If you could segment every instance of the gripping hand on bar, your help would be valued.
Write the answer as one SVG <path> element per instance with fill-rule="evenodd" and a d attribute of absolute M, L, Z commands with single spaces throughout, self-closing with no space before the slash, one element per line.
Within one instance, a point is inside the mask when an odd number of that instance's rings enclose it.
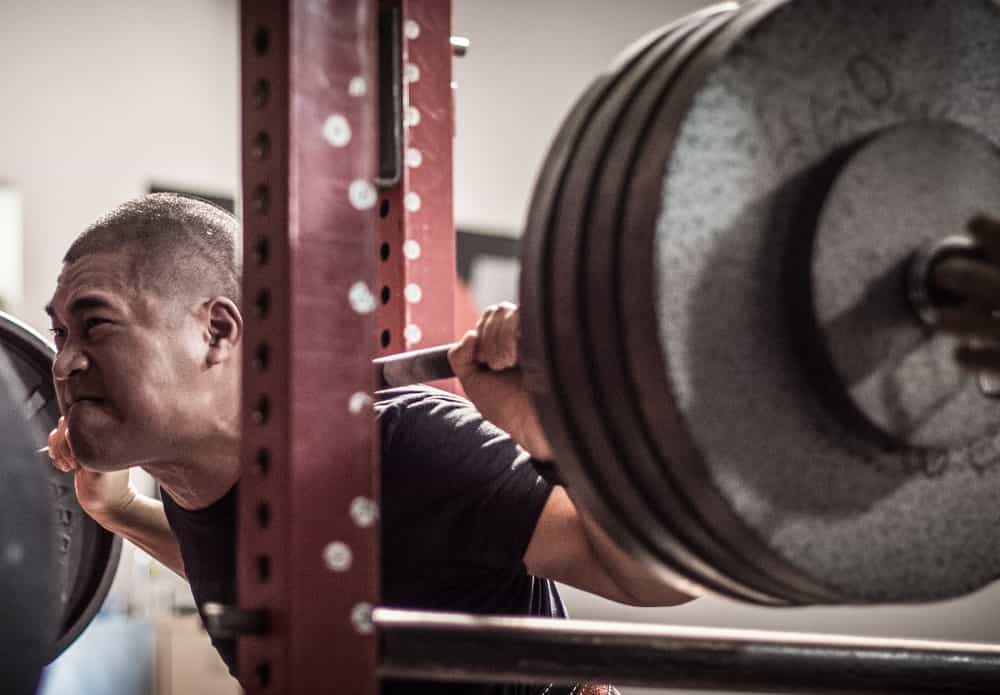
<path fill-rule="evenodd" d="M 486 308 L 475 329 L 470 331 L 457 343 L 404 353 L 374 360 L 379 388 L 403 386 L 421 382 L 453 377 L 459 378 L 466 393 L 485 418 L 507 432 L 526 450 L 539 460 L 551 460 L 552 452 L 541 426 L 531 398 L 523 382 L 523 375 L 518 367 L 519 309 L 508 302 Z"/>

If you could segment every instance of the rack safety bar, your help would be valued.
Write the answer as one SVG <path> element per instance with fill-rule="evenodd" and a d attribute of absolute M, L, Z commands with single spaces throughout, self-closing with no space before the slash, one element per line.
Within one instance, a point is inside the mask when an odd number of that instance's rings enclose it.
<path fill-rule="evenodd" d="M 744 690 L 789 693 L 1000 693 L 1000 646 L 976 643 L 854 637 L 798 633 L 533 618 L 486 617 L 379 608 L 372 615 L 381 640 L 380 677 L 435 680 L 567 684 L 581 682 L 697 690 Z"/>

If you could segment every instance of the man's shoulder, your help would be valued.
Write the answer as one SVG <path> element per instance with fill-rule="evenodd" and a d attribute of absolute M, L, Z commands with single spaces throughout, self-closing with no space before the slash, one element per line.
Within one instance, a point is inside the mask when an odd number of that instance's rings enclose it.
<path fill-rule="evenodd" d="M 408 433 L 415 424 L 421 429 L 452 428 L 462 423 L 467 423 L 471 420 L 480 421 L 481 417 L 471 402 L 464 398 L 448 391 L 423 385 L 417 385 L 380 391 L 375 394 L 374 409 L 381 428 L 383 438 L 393 436 L 396 429 L 401 428 Z"/>
<path fill-rule="evenodd" d="M 426 385 L 415 385 L 375 391 L 374 406 L 377 414 L 381 415 L 394 407 L 405 407 L 424 404 L 431 406 L 440 403 L 473 408 L 472 404 L 466 399 L 454 393 Z"/>
<path fill-rule="evenodd" d="M 390 389 L 377 392 L 374 407 L 382 440 L 383 456 L 400 445 L 409 450 L 425 447 L 434 448 L 445 440 L 471 435 L 483 425 L 482 418 L 471 402 L 453 393 L 424 385 Z"/>

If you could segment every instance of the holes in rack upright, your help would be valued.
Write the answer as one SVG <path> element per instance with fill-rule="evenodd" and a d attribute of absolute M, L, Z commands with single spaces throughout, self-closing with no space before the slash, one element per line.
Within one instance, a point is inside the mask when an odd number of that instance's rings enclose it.
<path fill-rule="evenodd" d="M 265 109 L 269 102 L 271 95 L 271 88 L 269 80 L 262 78 L 255 81 L 252 90 L 254 105 L 259 109 Z"/>
<path fill-rule="evenodd" d="M 266 501 L 262 501 L 257 505 L 256 512 L 256 516 L 258 527 L 262 530 L 269 528 L 271 519 L 271 511 L 270 506 Z"/>
<path fill-rule="evenodd" d="M 258 475 L 262 477 L 267 477 L 270 471 L 271 465 L 271 453 L 269 449 L 265 447 L 262 447 L 258 449 L 255 459 L 255 465 Z"/>
<path fill-rule="evenodd" d="M 266 341 L 262 341 L 257 346 L 254 353 L 253 366 L 259 372 L 266 372 L 270 364 L 271 349 L 270 346 Z"/>
<path fill-rule="evenodd" d="M 250 416 L 256 425 L 263 425 L 267 423 L 269 419 L 271 408 L 270 398 L 265 394 L 262 394 L 259 398 Z"/>
<path fill-rule="evenodd" d="M 387 305 L 391 298 L 391 289 L 387 286 L 383 286 L 381 290 L 381 301 L 382 305 Z"/>
<path fill-rule="evenodd" d="M 259 57 L 264 55 L 270 50 L 270 30 L 264 26 L 258 26 L 253 35 L 252 43 L 255 52 Z"/>
<path fill-rule="evenodd" d="M 270 243 L 268 237 L 261 237 L 254 246 L 254 257 L 255 263 L 259 266 L 266 266 L 270 259 Z"/>
<path fill-rule="evenodd" d="M 391 342 L 391 335 L 390 330 L 386 329 L 382 331 L 380 339 L 381 347 L 384 348 L 388 348 Z"/>
<path fill-rule="evenodd" d="M 271 294 L 269 290 L 265 288 L 259 291 L 254 303 L 256 317 L 260 319 L 264 319 L 268 317 L 271 306 Z"/>
<path fill-rule="evenodd" d="M 250 149 L 251 156 L 255 159 L 260 160 L 266 159 L 269 155 L 271 150 L 271 142 L 270 135 L 265 131 L 260 131 L 255 138 Z"/>
<path fill-rule="evenodd" d="M 269 555 L 258 555 L 256 560 L 257 570 L 257 577 L 259 582 L 264 583 L 268 582 L 271 577 L 271 560 Z"/>
<path fill-rule="evenodd" d="M 270 190 L 266 184 L 261 184 L 255 187 L 251 199 L 251 203 L 255 212 L 262 214 L 268 211 L 270 204 Z"/>
<path fill-rule="evenodd" d="M 380 259 L 384 262 L 388 260 L 391 252 L 391 248 L 388 242 L 384 242 L 380 245 L 379 256 L 380 254 Z"/>
<path fill-rule="evenodd" d="M 263 688 L 269 687 L 271 683 L 271 665 L 269 661 L 262 661 L 254 668 L 254 676 L 257 686 Z"/>

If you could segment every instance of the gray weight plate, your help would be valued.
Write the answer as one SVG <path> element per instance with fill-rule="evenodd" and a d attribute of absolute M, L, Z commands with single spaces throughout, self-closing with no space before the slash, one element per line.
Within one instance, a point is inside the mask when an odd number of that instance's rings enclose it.
<path fill-rule="evenodd" d="M 907 465 L 918 465 L 930 475 L 967 461 L 982 469 L 1000 460 L 1000 421 L 996 407 L 984 399 L 975 376 L 959 368 L 953 357 L 958 342 L 949 335 L 929 333 L 921 322 L 914 321 L 914 309 L 899 288 L 906 285 L 914 250 L 940 240 L 947 229 L 959 232 L 976 213 L 1000 206 L 1000 151 L 986 138 L 949 122 L 929 121 L 891 129 L 857 149 L 838 172 L 819 209 L 812 244 L 809 286 L 796 287 L 812 297 L 816 342 L 829 359 L 831 394 L 846 396 L 853 411 L 875 429 L 877 441 L 907 452 Z M 882 458 L 874 454 L 873 465 Z"/>
<path fill-rule="evenodd" d="M 682 421 L 684 467 L 705 469 L 712 486 L 690 494 L 723 498 L 745 528 L 797 573 L 837 592 L 844 600 L 866 602 L 935 600 L 970 592 L 1000 576 L 996 537 L 1000 467 L 977 465 L 967 456 L 940 467 L 913 466 L 926 442 L 873 454 L 866 433 L 845 425 L 810 384 L 797 351 L 786 307 L 786 266 L 799 235 L 813 232 L 797 225 L 804 197 L 833 156 L 891 127 L 930 120 L 953 122 L 996 144 L 1000 135 L 1000 7 L 988 0 L 873 0 L 863 3 L 799 0 L 755 3 L 762 16 L 755 25 L 717 39 L 718 64 L 693 88 L 663 180 L 654 249 L 658 335 L 664 369 L 672 385 L 671 404 Z M 948 167 L 972 166 L 956 159 Z M 985 400 L 976 407 L 997 408 Z"/>
<path fill-rule="evenodd" d="M 0 454 L 0 680 L 5 694 L 29 695 L 35 691 L 46 654 L 54 633 L 57 581 L 52 575 L 54 563 L 54 539 L 48 521 L 47 491 L 44 472 L 35 462 L 30 434 L 21 407 L 25 394 L 7 358 L 0 352 L 0 440 L 3 444 Z"/>
<path fill-rule="evenodd" d="M 44 473 L 48 484 L 48 521 L 56 542 L 56 573 L 58 590 L 57 600 L 60 607 L 55 639 L 47 655 L 51 661 L 75 640 L 97 614 L 108 592 L 116 570 L 121 550 L 121 539 L 101 527 L 80 508 L 75 496 L 73 474 L 60 472 L 51 466 L 44 455 L 35 454 L 35 462 Z M 9 361 L 24 390 L 22 411 L 29 424 L 29 434 L 35 448 L 44 447 L 47 433 L 54 428 L 60 414 L 51 378 L 51 366 L 54 352 L 51 346 L 37 333 L 12 317 L 0 312 L 0 349 Z"/>

